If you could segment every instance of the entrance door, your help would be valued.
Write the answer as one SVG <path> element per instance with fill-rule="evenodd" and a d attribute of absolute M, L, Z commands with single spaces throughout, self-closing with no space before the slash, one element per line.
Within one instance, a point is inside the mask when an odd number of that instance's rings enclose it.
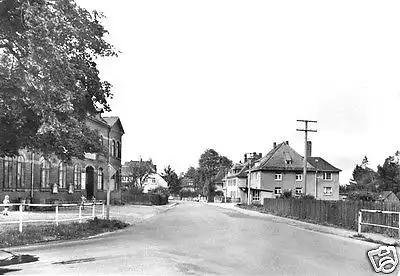
<path fill-rule="evenodd" d="M 93 198 L 94 194 L 94 168 L 90 166 L 89 165 L 86 169 L 86 187 L 87 199 L 90 200 Z"/>

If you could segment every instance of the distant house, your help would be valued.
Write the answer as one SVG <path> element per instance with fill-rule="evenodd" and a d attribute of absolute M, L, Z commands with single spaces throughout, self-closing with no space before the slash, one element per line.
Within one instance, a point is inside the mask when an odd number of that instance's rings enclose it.
<path fill-rule="evenodd" d="M 251 166 L 254 162 L 262 157 L 262 154 L 253 153 L 249 159 L 246 153 L 244 157 L 243 163 L 241 162 L 234 164 L 231 169 L 227 172 L 224 190 L 226 197 L 231 199 L 232 201 L 239 202 L 243 202 L 246 197 L 248 178 L 248 173 L 249 165 Z"/>
<path fill-rule="evenodd" d="M 320 157 L 311 157 L 311 141 L 308 146 L 307 171 L 307 184 L 303 180 L 303 157 L 292 148 L 289 145 L 288 141 L 278 144 L 274 143 L 273 149 L 263 157 L 257 161 L 250 171 L 250 189 L 251 201 L 263 203 L 263 198 L 273 198 L 280 197 L 285 190 L 291 191 L 293 195 L 312 194 L 316 199 L 331 200 L 339 200 L 339 174 L 341 170 L 335 167 Z"/>
<path fill-rule="evenodd" d="M 382 191 L 378 196 L 378 200 L 381 201 L 391 203 L 400 203 L 400 201 L 398 197 L 391 191 Z"/>
<path fill-rule="evenodd" d="M 194 184 L 194 180 L 192 178 L 184 177 L 181 180 L 181 191 L 195 192 L 196 189 Z"/>
<path fill-rule="evenodd" d="M 157 173 L 151 173 L 146 179 L 142 185 L 144 194 L 145 193 L 148 193 L 149 191 L 154 189 L 158 187 L 168 188 L 168 183 L 164 180 L 162 176 Z"/>

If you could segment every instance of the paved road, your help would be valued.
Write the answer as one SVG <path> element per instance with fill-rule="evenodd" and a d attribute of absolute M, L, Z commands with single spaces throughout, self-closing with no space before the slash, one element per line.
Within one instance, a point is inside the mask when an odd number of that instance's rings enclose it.
<path fill-rule="evenodd" d="M 325 275 L 375 275 L 366 257 L 366 251 L 377 246 L 373 244 L 300 229 L 283 223 L 275 222 L 270 218 L 255 217 L 224 209 L 199 203 L 184 203 L 124 231 L 99 238 L 88 240 L 38 246 L 18 251 L 18 253 L 35 255 L 40 258 L 38 262 L 2 267 L 8 269 L 20 269 L 6 275 L 93 275 L 102 274 L 113 275 L 117 274 L 134 275 Z"/>

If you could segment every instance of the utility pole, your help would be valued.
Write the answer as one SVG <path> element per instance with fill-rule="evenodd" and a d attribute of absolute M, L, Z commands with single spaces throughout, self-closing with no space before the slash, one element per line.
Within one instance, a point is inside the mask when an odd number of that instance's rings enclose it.
<path fill-rule="evenodd" d="M 246 157 L 247 155 L 248 166 L 249 166 L 248 170 L 248 174 L 247 191 L 247 203 L 249 206 L 251 202 L 250 200 L 250 196 L 251 184 L 250 186 L 251 178 L 251 169 L 252 163 L 253 157 L 254 159 L 253 153 L 245 153 Z"/>
<path fill-rule="evenodd" d="M 297 129 L 297 131 L 303 131 L 305 134 L 305 148 L 303 162 L 303 172 L 304 194 L 306 194 L 307 176 L 307 163 L 308 145 L 308 132 L 317 132 L 317 130 L 309 129 L 309 123 L 317 123 L 317 121 L 309 120 L 297 120 L 297 122 L 301 122 L 304 123 L 304 129 Z"/>

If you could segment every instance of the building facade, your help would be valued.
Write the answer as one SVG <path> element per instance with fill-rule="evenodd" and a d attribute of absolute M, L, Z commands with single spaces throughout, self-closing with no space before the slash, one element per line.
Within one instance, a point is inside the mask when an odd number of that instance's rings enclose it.
<path fill-rule="evenodd" d="M 105 200 L 107 195 L 107 191 L 109 184 L 112 191 L 112 198 L 117 199 L 119 190 L 121 166 L 123 127 L 118 117 L 103 117 L 99 114 L 87 119 L 87 124 L 90 128 L 98 131 L 103 145 L 105 148 L 104 153 L 85 153 L 85 160 L 73 159 L 68 163 L 64 162 L 56 157 L 52 156 L 45 158 L 37 154 L 24 150 L 20 150 L 20 155 L 14 158 L 6 157 L 0 159 L 0 182 L 2 185 L 0 189 L 0 197 L 3 198 L 6 194 L 10 196 L 11 202 L 19 202 L 25 200 L 36 203 L 49 203 L 57 201 L 70 202 L 76 202 L 80 201 L 82 195 L 89 199 L 95 198 L 101 200 Z"/>
<path fill-rule="evenodd" d="M 266 155 L 257 161 L 251 169 L 249 177 L 251 192 L 251 201 L 262 203 L 264 198 L 273 198 L 280 197 L 284 191 L 290 191 L 293 196 L 300 196 L 306 194 L 313 195 L 316 199 L 329 200 L 339 200 L 339 174 L 341 170 L 333 166 L 320 157 L 311 157 L 311 142 L 309 142 L 308 148 L 307 177 L 306 184 L 303 179 L 303 157 L 290 147 L 287 141 L 277 145 L 274 143 L 273 149 Z"/>

